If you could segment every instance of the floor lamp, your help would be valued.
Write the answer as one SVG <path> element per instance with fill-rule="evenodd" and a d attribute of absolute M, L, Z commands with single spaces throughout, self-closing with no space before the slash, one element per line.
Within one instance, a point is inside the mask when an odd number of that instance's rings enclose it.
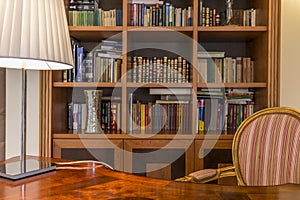
<path fill-rule="evenodd" d="M 71 47 L 65 10 L 64 0 L 0 0 L 0 67 L 15 69 L 20 69 L 22 72 L 22 94 L 21 117 L 21 150 L 20 161 L 3 164 L 0 168 L 0 176 L 12 180 L 16 180 L 49 171 L 55 170 L 55 166 L 48 162 L 26 159 L 26 130 L 27 78 L 27 70 L 60 70 L 72 68 L 73 63 Z"/>

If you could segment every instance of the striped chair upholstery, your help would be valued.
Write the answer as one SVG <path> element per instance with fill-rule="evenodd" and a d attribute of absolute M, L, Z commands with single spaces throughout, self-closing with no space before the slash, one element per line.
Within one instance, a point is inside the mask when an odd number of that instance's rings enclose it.
<path fill-rule="evenodd" d="M 281 107 L 275 108 L 268 108 L 255 113 L 244 121 L 238 129 L 234 138 L 233 145 L 233 160 L 239 185 L 256 186 L 279 185 L 279 184 L 294 183 L 300 184 L 300 114 L 297 110 Z"/>

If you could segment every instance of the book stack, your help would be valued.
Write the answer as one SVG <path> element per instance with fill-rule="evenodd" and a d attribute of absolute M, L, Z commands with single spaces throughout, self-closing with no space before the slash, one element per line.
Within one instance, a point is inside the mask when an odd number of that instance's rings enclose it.
<path fill-rule="evenodd" d="M 187 60 L 181 57 L 173 58 L 165 56 L 166 57 L 151 57 L 153 58 L 138 56 L 128 57 L 128 73 L 127 71 L 128 82 L 141 83 L 179 83 L 190 82 L 190 65 Z"/>
<path fill-rule="evenodd" d="M 86 66 L 85 57 L 86 53 L 85 52 L 84 47 L 81 46 L 75 39 L 71 38 L 72 51 L 73 59 L 74 66 L 73 69 L 65 70 L 63 71 L 62 78 L 63 82 L 81 82 L 85 81 L 89 79 L 90 78 L 86 77 L 85 70 L 85 64 Z"/>
<path fill-rule="evenodd" d="M 219 134 L 223 131 L 224 127 L 225 117 L 225 108 L 224 101 L 225 97 L 224 92 L 222 89 L 217 88 L 213 89 L 201 88 L 197 91 L 198 106 L 198 110 L 197 114 L 198 122 L 197 126 L 198 128 L 198 133 L 201 134 L 208 133 Z"/>
<path fill-rule="evenodd" d="M 69 103 L 68 104 L 68 130 L 73 133 L 83 133 L 85 128 L 87 111 L 86 104 L 80 103 L 71 102 Z"/>
<path fill-rule="evenodd" d="M 232 24 L 240 26 L 256 26 L 256 9 L 252 8 L 248 9 L 242 10 L 233 10 L 233 13 Z"/>
<path fill-rule="evenodd" d="M 100 122 L 102 130 L 105 132 L 113 133 L 119 130 L 121 126 L 121 98 L 119 97 L 102 97 L 101 102 L 101 122 Z"/>
<path fill-rule="evenodd" d="M 99 9 L 95 11 L 95 17 L 97 20 L 97 24 L 96 22 L 95 26 L 122 26 L 122 11 L 121 9 L 117 9 L 105 10 L 101 8 L 99 8 Z"/>
<path fill-rule="evenodd" d="M 227 122 L 224 131 L 234 133 L 242 122 L 245 119 L 252 114 L 253 114 L 254 102 L 254 90 L 252 89 L 226 89 L 226 116 Z"/>
<path fill-rule="evenodd" d="M 153 0 L 128 0 L 128 25 L 131 26 L 192 26 L 192 17 L 193 13 L 191 5 L 186 8 L 178 8 L 168 2 L 164 3 L 163 1 Z"/>
<path fill-rule="evenodd" d="M 219 51 L 212 51 L 208 52 L 204 51 L 199 51 L 197 57 L 198 55 L 198 82 L 201 83 L 217 82 L 216 83 L 222 82 L 223 58 L 224 60 L 225 52 Z"/>
<path fill-rule="evenodd" d="M 104 40 L 98 45 L 96 49 L 91 52 L 85 52 L 84 48 L 80 44 L 74 40 L 72 40 L 72 44 L 74 63 L 74 68 L 70 70 L 63 71 L 63 82 L 111 82 L 111 83 L 119 81 L 121 76 L 122 54 L 122 45 L 120 41 Z"/>
<path fill-rule="evenodd" d="M 225 52 L 208 52 L 206 53 L 202 52 L 198 52 L 198 82 L 201 83 L 221 83 L 219 82 L 228 83 L 254 82 L 254 61 L 249 57 L 225 57 Z"/>
<path fill-rule="evenodd" d="M 99 0 L 69 0 L 69 10 L 82 11 L 86 10 L 87 11 L 92 11 L 98 8 L 99 2 Z"/>
<path fill-rule="evenodd" d="M 180 133 L 188 133 L 190 121 L 191 120 L 189 116 L 191 106 L 190 101 L 186 100 L 157 100 L 154 102 L 143 103 L 139 100 L 136 100 L 131 106 L 130 112 L 131 116 L 129 127 L 129 133 L 151 133 L 160 132 L 173 134 Z"/>
<path fill-rule="evenodd" d="M 94 15 L 94 11 L 98 9 L 98 0 L 70 0 L 69 5 L 69 9 L 68 24 L 71 26 L 93 26 L 95 22 L 94 23 L 95 18 Z"/>
<path fill-rule="evenodd" d="M 99 8 L 99 0 L 70 0 L 69 7 L 69 11 L 68 22 L 69 26 L 122 26 L 122 10 L 120 9 L 116 9 L 104 10 L 103 8 Z"/>
<path fill-rule="evenodd" d="M 93 53 L 94 71 L 94 81 L 97 82 L 117 82 L 119 81 L 121 76 L 122 54 L 122 44 L 120 41 L 106 40 L 102 40 L 101 44 L 97 47 Z"/>

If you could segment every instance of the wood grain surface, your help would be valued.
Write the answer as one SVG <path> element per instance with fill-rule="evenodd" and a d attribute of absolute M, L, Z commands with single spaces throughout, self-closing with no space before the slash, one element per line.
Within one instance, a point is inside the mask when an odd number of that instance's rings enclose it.
<path fill-rule="evenodd" d="M 267 187 L 248 187 L 226 186 L 207 184 L 201 184 L 183 183 L 137 176 L 121 172 L 113 171 L 102 166 L 89 164 L 76 164 L 74 165 L 62 165 L 68 167 L 92 167 L 89 169 L 59 169 L 63 166 L 59 165 L 56 171 L 17 181 L 9 181 L 4 179 L 0 179 L 0 199 L 58 199 L 62 200 L 67 199 L 112 199 L 116 200 L 139 199 L 195 199 L 236 199 L 240 200 L 247 199 L 300 199 L 300 185 L 287 185 Z M 51 161 L 60 161 L 57 159 L 51 159 Z"/>

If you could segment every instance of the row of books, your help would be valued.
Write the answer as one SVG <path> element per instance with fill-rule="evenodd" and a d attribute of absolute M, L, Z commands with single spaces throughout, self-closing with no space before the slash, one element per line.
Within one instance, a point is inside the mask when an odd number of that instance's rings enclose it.
<path fill-rule="evenodd" d="M 143 0 L 128 0 L 128 25 L 133 26 L 192 26 L 192 20 L 193 10 L 191 6 L 184 8 L 177 8 L 170 3 L 156 0 L 151 0 L 147 1 Z M 74 0 L 69 2 L 69 25 L 74 26 L 122 26 L 122 9 L 114 9 L 108 10 L 98 9 L 99 5 L 98 0 L 88 1 L 78 1 Z M 205 5 L 204 4 L 204 0 L 199 0 L 199 11 L 198 26 L 216 26 L 225 25 L 225 12 L 217 12 L 217 8 L 211 8 Z M 251 8 L 249 9 L 232 9 L 233 16 L 230 22 L 231 25 L 246 26 L 256 26 L 256 8 Z"/>
<path fill-rule="evenodd" d="M 235 57 L 237 58 L 229 57 L 223 58 L 198 58 L 198 83 L 208 83 L 212 82 L 221 83 L 221 82 L 226 83 L 233 83 L 250 82 L 254 82 L 254 61 L 249 57 Z"/>
<path fill-rule="evenodd" d="M 178 8 L 168 2 L 164 3 L 161 1 L 146 2 L 142 1 L 139 3 L 128 3 L 128 25 L 131 26 L 192 26 L 192 19 L 193 13 L 191 5 L 186 8 Z"/>
<path fill-rule="evenodd" d="M 121 41 L 109 40 L 102 40 L 101 44 L 97 46 L 93 53 L 93 78 L 94 82 L 117 82 L 119 81 L 121 77 L 122 57 L 122 45 Z"/>
<path fill-rule="evenodd" d="M 197 115 L 198 123 L 197 127 L 200 134 L 207 133 L 234 133 L 243 121 L 253 113 L 254 105 L 254 91 L 247 89 L 226 89 L 225 92 L 218 89 L 201 89 L 197 92 L 198 104 L 198 110 Z M 157 100 L 154 102 L 143 103 L 137 99 L 134 103 L 130 97 L 129 110 L 130 117 L 128 120 L 130 133 L 151 133 L 155 132 L 182 133 L 186 133 L 190 132 L 191 123 L 190 114 L 191 105 L 189 99 L 171 99 Z M 121 104 L 120 99 L 114 99 L 111 97 L 102 97 L 100 108 L 99 110 L 101 127 L 103 131 L 117 131 L 121 126 Z M 76 103 L 72 102 L 68 104 L 68 129 L 73 132 L 83 133 L 86 125 L 87 109 L 86 104 L 82 103 Z"/>
<path fill-rule="evenodd" d="M 74 61 L 74 68 L 70 70 L 63 71 L 63 82 L 118 82 L 121 76 L 122 56 L 121 50 L 122 46 L 121 42 L 117 41 L 103 40 L 92 52 L 86 53 L 83 47 L 82 48 L 79 44 L 72 40 L 73 55 Z"/>
<path fill-rule="evenodd" d="M 217 11 L 214 7 L 213 9 L 208 7 L 203 6 L 203 8 L 200 3 L 199 14 L 199 18 L 198 25 L 201 26 L 218 26 L 222 25 L 222 21 L 223 21 L 221 18 L 221 14 L 217 12 Z"/>
<path fill-rule="evenodd" d="M 100 52 L 95 52 L 94 61 L 94 66 L 93 75 L 91 75 L 94 80 L 94 82 L 111 82 L 111 83 L 119 81 L 121 76 L 121 68 L 122 60 L 119 58 L 103 57 L 102 53 Z"/>
<path fill-rule="evenodd" d="M 86 104 L 76 103 L 70 102 L 72 103 L 68 103 L 68 130 L 71 131 L 80 131 L 85 129 L 86 123 L 86 119 L 87 113 Z"/>
<path fill-rule="evenodd" d="M 68 22 L 69 26 L 122 26 L 122 10 L 118 9 L 104 10 L 100 8 L 93 11 L 86 10 L 80 11 L 74 10 L 69 10 L 69 15 Z"/>
<path fill-rule="evenodd" d="M 242 122 L 253 113 L 254 105 L 249 102 L 249 104 L 232 104 L 225 101 L 225 103 L 219 99 L 200 99 L 198 102 L 198 133 L 201 134 L 210 133 L 217 134 L 225 133 L 234 134 Z"/>
<path fill-rule="evenodd" d="M 212 89 L 207 90 L 203 89 L 203 91 L 198 91 L 197 95 L 198 101 L 198 113 L 197 111 L 198 124 L 197 129 L 200 134 L 213 132 L 212 133 L 220 132 L 218 133 L 235 133 L 235 132 L 242 122 L 254 112 L 254 91 L 247 89 L 227 89 L 226 92 L 220 91 L 215 91 Z"/>
<path fill-rule="evenodd" d="M 248 117 L 253 114 L 254 110 L 254 104 L 224 104 L 227 105 L 226 114 L 226 121 L 227 123 L 225 124 L 224 131 L 228 133 L 235 133 L 238 128 L 243 121 Z"/>
<path fill-rule="evenodd" d="M 92 52 L 85 54 L 83 47 L 73 44 L 74 68 L 70 70 L 63 71 L 63 82 L 119 82 L 121 75 L 121 71 L 122 59 L 121 50 L 117 50 L 101 47 Z M 128 64 L 127 81 L 137 83 L 182 83 L 190 81 L 190 64 L 180 56 L 176 58 L 165 57 L 161 58 L 155 57 L 150 58 L 148 57 L 134 56 L 128 58 Z M 198 58 L 198 83 L 208 83 L 212 82 L 221 83 L 229 83 L 254 82 L 254 61 L 252 61 L 250 57 L 237 57 L 235 58 L 229 57 L 223 58 Z"/>
<path fill-rule="evenodd" d="M 91 64 L 89 60 L 90 59 L 85 59 L 86 52 L 85 51 L 84 47 L 80 46 L 80 45 L 77 41 L 72 38 L 71 39 L 72 51 L 74 67 L 73 68 L 68 70 L 64 70 L 62 73 L 62 81 L 65 82 L 80 82 L 89 81 L 90 72 L 91 68 Z"/>
<path fill-rule="evenodd" d="M 138 99 L 136 102 L 131 104 L 129 110 L 130 115 L 131 113 L 131 118 L 129 122 L 129 133 L 147 133 L 162 132 L 167 133 L 165 132 L 172 133 L 187 133 L 190 127 L 190 117 L 188 117 L 190 112 L 190 105 L 189 101 L 173 101 L 157 100 L 156 102 L 142 103 Z"/>
<path fill-rule="evenodd" d="M 215 26 L 226 25 L 226 19 L 225 12 L 218 12 L 216 8 L 212 8 L 208 6 L 205 5 L 204 0 L 199 0 L 199 6 L 198 11 L 199 9 L 198 21 L 198 25 L 201 26 Z M 233 9 L 232 11 L 232 15 L 233 15 L 230 21 L 230 25 L 245 26 L 256 26 L 256 10 L 255 8 L 251 8 L 249 9 Z"/>
<path fill-rule="evenodd" d="M 80 45 L 75 39 L 71 38 L 72 53 L 74 66 L 73 69 L 65 70 L 62 73 L 62 78 L 63 82 L 78 82 L 87 81 L 89 78 L 89 72 L 88 72 L 90 68 L 90 63 L 85 61 L 85 52 L 84 47 L 80 46 Z"/>
<path fill-rule="evenodd" d="M 100 123 L 102 131 L 105 132 L 109 131 L 110 132 L 117 131 L 120 129 L 121 125 L 121 118 L 120 113 L 121 105 L 120 101 L 113 101 L 109 98 L 111 97 L 102 97 L 100 108 L 99 112 L 100 112 Z M 85 103 L 77 103 L 72 102 L 68 103 L 68 128 L 69 132 L 84 133 L 85 128 L 86 124 L 87 112 L 87 107 Z"/>
<path fill-rule="evenodd" d="M 237 129 L 244 120 L 248 117 L 254 113 L 255 95 L 255 90 L 251 89 L 238 89 L 234 88 L 236 89 L 226 89 L 225 92 L 226 100 L 224 106 L 225 104 L 225 118 L 224 131 L 230 133 L 235 133 Z"/>
<path fill-rule="evenodd" d="M 143 83 L 153 82 L 168 83 L 179 83 L 190 82 L 190 65 L 187 60 L 181 57 L 173 58 L 165 56 L 163 57 L 151 57 L 153 58 L 138 56 L 128 57 L 128 70 L 127 74 L 128 82 Z"/>
<path fill-rule="evenodd" d="M 231 24 L 241 26 L 256 26 L 256 9 L 252 8 L 248 9 L 242 10 L 233 10 L 233 17 L 231 21 Z"/>

